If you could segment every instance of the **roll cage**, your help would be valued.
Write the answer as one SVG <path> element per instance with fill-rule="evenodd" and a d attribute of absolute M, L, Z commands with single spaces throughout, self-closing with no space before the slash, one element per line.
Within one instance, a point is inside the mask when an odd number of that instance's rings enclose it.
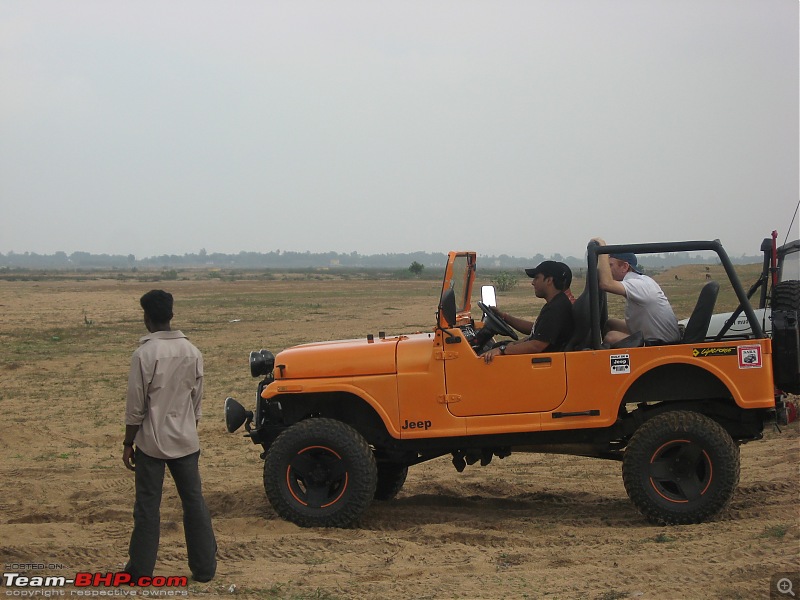
<path fill-rule="evenodd" d="M 654 254 L 676 252 L 709 251 L 715 252 L 725 270 L 726 274 L 740 304 L 739 308 L 746 315 L 755 339 L 762 339 L 766 337 L 762 327 L 749 301 L 749 297 L 742 286 L 731 260 L 719 240 L 697 241 L 609 245 L 602 246 L 596 242 L 590 242 L 587 247 L 587 285 L 590 301 L 591 324 L 590 347 L 596 349 L 602 349 L 601 312 L 601 291 L 599 287 L 597 257 L 602 254 L 630 253 L 641 254 Z"/>

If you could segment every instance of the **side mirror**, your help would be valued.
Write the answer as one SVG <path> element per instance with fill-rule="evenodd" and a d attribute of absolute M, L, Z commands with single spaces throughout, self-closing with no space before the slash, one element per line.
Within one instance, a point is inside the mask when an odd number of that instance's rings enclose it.
<path fill-rule="evenodd" d="M 495 287 L 490 285 L 486 285 L 481 287 L 481 295 L 482 301 L 485 305 L 493 307 L 497 306 L 496 297 Z"/>

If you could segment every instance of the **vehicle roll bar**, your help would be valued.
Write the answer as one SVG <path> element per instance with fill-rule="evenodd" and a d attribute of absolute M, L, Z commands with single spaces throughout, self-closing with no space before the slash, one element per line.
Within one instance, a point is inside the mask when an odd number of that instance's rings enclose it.
<path fill-rule="evenodd" d="M 602 333 L 600 329 L 600 307 L 599 303 L 600 293 L 597 266 L 597 257 L 601 254 L 633 253 L 637 254 L 653 254 L 679 252 L 706 251 L 712 251 L 717 254 L 749 323 L 755 339 L 761 339 L 765 337 L 761 324 L 758 320 L 727 253 L 718 239 L 711 241 L 696 241 L 648 243 L 600 246 L 596 241 L 590 241 L 587 247 L 587 258 L 588 262 L 587 277 L 587 283 L 589 287 L 591 318 L 591 342 L 592 348 L 597 349 L 601 348 L 602 340 Z"/>

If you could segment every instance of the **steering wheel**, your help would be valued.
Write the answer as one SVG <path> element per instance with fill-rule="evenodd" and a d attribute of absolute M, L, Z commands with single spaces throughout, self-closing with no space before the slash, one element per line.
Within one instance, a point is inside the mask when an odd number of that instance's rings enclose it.
<path fill-rule="evenodd" d="M 490 328 L 496 331 L 498 334 L 510 337 L 514 340 L 518 340 L 519 338 L 515 330 L 513 329 L 489 307 L 479 300 L 477 304 L 484 314 L 485 319 Z"/>

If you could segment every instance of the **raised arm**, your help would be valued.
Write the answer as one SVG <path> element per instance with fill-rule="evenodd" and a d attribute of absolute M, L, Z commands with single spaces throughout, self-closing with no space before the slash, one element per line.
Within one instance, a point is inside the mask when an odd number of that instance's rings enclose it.
<path fill-rule="evenodd" d="M 611 270 L 609 256 L 608 254 L 598 254 L 598 277 L 600 289 L 604 291 L 625 297 L 626 291 L 622 283 L 614 279 Z M 592 239 L 601 246 L 605 246 L 606 242 L 601 238 L 597 237 Z"/>

